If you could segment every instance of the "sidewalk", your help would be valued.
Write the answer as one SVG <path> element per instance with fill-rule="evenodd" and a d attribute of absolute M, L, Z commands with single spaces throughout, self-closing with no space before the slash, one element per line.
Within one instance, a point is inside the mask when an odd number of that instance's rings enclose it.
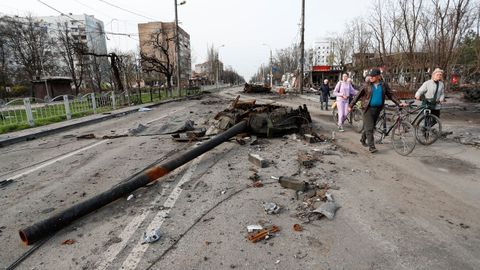
<path fill-rule="evenodd" d="M 179 98 L 162 101 L 154 103 L 149 103 L 127 107 L 121 108 L 107 113 L 99 114 L 95 114 L 79 118 L 63 121 L 43 126 L 35 127 L 13 132 L 2 134 L 0 136 L 0 148 L 3 147 L 20 142 L 32 140 L 67 130 L 79 127 L 96 123 L 138 111 L 138 109 L 144 107 L 149 108 L 176 101 L 183 100 L 190 97 L 182 97 L 184 98 Z"/>

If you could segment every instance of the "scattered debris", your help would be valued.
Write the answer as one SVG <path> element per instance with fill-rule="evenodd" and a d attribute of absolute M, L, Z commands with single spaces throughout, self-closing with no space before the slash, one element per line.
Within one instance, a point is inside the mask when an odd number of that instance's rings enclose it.
<path fill-rule="evenodd" d="M 122 134 L 118 135 L 106 135 L 101 138 L 103 139 L 112 139 L 124 137 L 128 137 L 128 134 Z"/>
<path fill-rule="evenodd" d="M 76 241 L 73 239 L 68 239 L 64 241 L 60 244 L 65 245 L 71 245 L 75 243 Z"/>
<path fill-rule="evenodd" d="M 262 158 L 257 154 L 254 154 L 250 153 L 248 159 L 250 162 L 261 168 L 264 168 L 268 166 L 268 161 Z"/>
<path fill-rule="evenodd" d="M 271 88 L 267 86 L 255 84 L 251 84 L 245 83 L 243 92 L 244 91 L 246 93 L 267 93 L 271 92 Z"/>
<path fill-rule="evenodd" d="M 303 192 L 301 191 L 297 191 L 296 194 L 296 199 L 302 201 L 304 201 L 312 198 L 316 196 L 317 196 L 317 190 L 315 189 L 311 189 Z"/>
<path fill-rule="evenodd" d="M 250 138 L 250 143 L 248 144 L 253 145 L 257 145 L 258 143 L 258 141 L 257 136 L 252 135 Z"/>
<path fill-rule="evenodd" d="M 315 143 L 316 141 L 315 142 L 315 137 L 313 135 L 309 134 L 304 134 L 303 137 L 306 142 L 311 143 Z"/>
<path fill-rule="evenodd" d="M 263 229 L 263 226 L 259 225 L 248 225 L 247 228 L 247 232 L 251 233 L 254 232 L 259 231 Z"/>
<path fill-rule="evenodd" d="M 312 130 L 311 129 L 307 131 L 304 131 L 302 135 L 303 140 L 309 143 L 326 142 L 329 140 L 324 135 L 320 135 Z"/>
<path fill-rule="evenodd" d="M 207 130 L 205 128 L 202 128 L 198 129 L 190 130 L 186 131 L 186 135 L 187 137 L 192 139 L 193 138 L 197 138 L 204 137 L 206 133 Z"/>
<path fill-rule="evenodd" d="M 141 133 L 147 129 L 147 126 L 146 126 L 142 124 L 138 124 L 138 126 L 136 128 L 128 129 L 128 132 L 133 135 L 137 135 Z"/>
<path fill-rule="evenodd" d="M 263 183 L 259 180 L 260 181 L 255 181 L 252 186 L 257 188 L 262 187 L 263 187 Z"/>
<path fill-rule="evenodd" d="M 264 210 L 265 210 L 267 214 L 278 214 L 281 209 L 282 208 L 275 203 L 271 202 L 269 203 L 263 203 Z"/>
<path fill-rule="evenodd" d="M 321 206 L 311 212 L 322 214 L 330 220 L 332 220 L 333 219 L 338 208 L 340 208 L 340 206 L 333 201 L 328 201 L 324 203 Z"/>
<path fill-rule="evenodd" d="M 131 194 L 127 197 L 127 201 L 128 201 L 134 198 L 134 196 L 135 195 Z"/>
<path fill-rule="evenodd" d="M 248 178 L 251 180 L 255 182 L 255 181 L 259 181 L 260 177 L 257 172 L 255 172 Z"/>
<path fill-rule="evenodd" d="M 1 180 L 0 183 L 0 188 L 2 188 L 8 185 L 9 185 L 15 181 L 12 179 L 8 179 L 6 180 Z"/>
<path fill-rule="evenodd" d="M 94 139 L 97 137 L 92 133 L 88 134 L 86 134 L 77 136 L 76 138 L 79 139 Z"/>
<path fill-rule="evenodd" d="M 248 136 L 248 134 L 246 133 L 241 134 L 237 135 L 235 139 L 240 145 L 244 145 L 248 143 L 250 145 L 256 145 L 258 144 L 258 140 L 256 136 Z"/>
<path fill-rule="evenodd" d="M 143 240 L 142 244 L 151 243 L 158 241 L 160 238 L 160 230 L 158 229 L 153 229 L 148 235 L 145 231 L 143 236 Z"/>
<path fill-rule="evenodd" d="M 298 232 L 303 231 L 303 229 L 301 225 L 299 224 L 294 224 L 293 226 L 293 230 Z"/>
<path fill-rule="evenodd" d="M 190 136 L 190 137 L 187 135 L 176 133 L 178 134 L 172 134 L 171 136 L 174 141 L 179 142 L 190 142 L 188 143 L 195 141 L 201 141 L 210 139 L 210 137 L 206 136 L 198 137 L 194 136 Z"/>
<path fill-rule="evenodd" d="M 294 178 L 281 176 L 278 180 L 280 184 L 282 187 L 298 191 L 306 191 L 308 187 L 308 183 L 299 180 Z"/>
<path fill-rule="evenodd" d="M 308 169 L 309 169 L 313 167 L 315 162 L 319 160 L 318 159 L 312 155 L 308 153 L 299 153 L 298 156 L 298 161 L 300 165 Z"/>
<path fill-rule="evenodd" d="M 266 228 L 254 233 L 249 234 L 247 238 L 250 241 L 254 243 L 255 243 L 262 240 L 266 240 L 274 236 L 274 233 L 280 231 L 280 228 L 274 225 L 273 225 L 270 227 Z"/>

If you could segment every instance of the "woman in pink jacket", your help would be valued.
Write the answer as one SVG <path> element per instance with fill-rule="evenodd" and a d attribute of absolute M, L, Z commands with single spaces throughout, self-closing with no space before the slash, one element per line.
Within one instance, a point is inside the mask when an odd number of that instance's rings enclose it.
<path fill-rule="evenodd" d="M 344 131 L 343 127 L 343 123 L 348 113 L 348 109 L 349 99 L 350 96 L 355 96 L 358 91 L 354 89 L 349 79 L 348 81 L 349 77 L 346 73 L 342 75 L 342 80 L 338 82 L 335 88 L 333 93 L 336 97 L 336 101 L 338 112 L 338 125 L 339 131 L 343 132 Z"/>

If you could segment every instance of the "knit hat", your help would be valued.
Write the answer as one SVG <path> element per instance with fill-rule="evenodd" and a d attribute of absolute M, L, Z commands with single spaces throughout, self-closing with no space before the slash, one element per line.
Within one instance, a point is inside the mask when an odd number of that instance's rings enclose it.
<path fill-rule="evenodd" d="M 442 73 L 443 75 L 444 71 L 442 69 L 438 68 L 436 68 L 432 73 L 433 76 L 435 73 Z"/>

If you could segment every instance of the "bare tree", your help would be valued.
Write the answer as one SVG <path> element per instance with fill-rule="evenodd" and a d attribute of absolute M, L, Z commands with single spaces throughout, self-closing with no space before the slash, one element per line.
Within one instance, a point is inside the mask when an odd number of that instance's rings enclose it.
<path fill-rule="evenodd" d="M 11 82 L 12 67 L 10 66 L 9 61 L 13 56 L 11 50 L 8 45 L 8 41 L 5 33 L 7 30 L 4 25 L 0 23 L 0 85 L 3 89 L 0 89 L 0 98 L 5 98 L 7 93 L 7 87 Z"/>
<path fill-rule="evenodd" d="M 207 48 L 207 66 L 208 64 L 207 75 L 208 79 L 212 82 L 216 82 L 216 72 L 219 67 L 219 56 L 218 49 L 215 49 L 213 44 L 212 46 Z"/>
<path fill-rule="evenodd" d="M 273 57 L 273 63 L 278 70 L 280 74 L 283 74 L 291 72 L 292 73 L 297 70 L 300 59 L 299 51 L 299 47 L 297 44 L 293 44 L 293 45 L 287 48 L 279 50 L 278 49 Z"/>
<path fill-rule="evenodd" d="M 345 32 L 335 36 L 329 39 L 332 44 L 332 54 L 328 57 L 328 61 L 330 65 L 334 65 L 334 64 L 338 65 L 343 66 L 351 60 L 353 42 L 349 39 L 348 34 Z"/>
<path fill-rule="evenodd" d="M 469 28 L 472 25 L 473 19 L 468 17 L 470 10 L 470 0 L 461 0 L 453 1 L 447 0 L 442 7 L 440 0 L 432 0 L 435 8 L 435 21 L 439 33 L 436 51 L 438 56 L 436 64 L 447 71 L 449 69 L 451 61 L 454 56 L 455 51 L 454 48 L 458 45 L 463 31 Z"/>
<path fill-rule="evenodd" d="M 51 55 L 53 42 L 51 38 L 49 38 L 46 27 L 42 27 L 41 23 L 36 21 L 30 15 L 25 18 L 4 18 L 8 31 L 5 32 L 5 37 L 7 38 L 9 45 L 13 52 L 13 56 L 15 61 L 22 66 L 23 70 L 28 74 L 30 80 L 45 74 L 48 70 L 52 69 L 54 65 L 53 60 L 53 55 Z M 33 96 L 33 90 L 32 88 L 29 95 Z"/>
<path fill-rule="evenodd" d="M 175 67 L 174 59 L 172 51 L 175 39 L 174 35 L 169 36 L 167 32 L 161 29 L 154 33 L 146 43 L 141 45 L 148 47 L 152 50 L 148 53 L 144 52 L 140 52 L 142 67 L 145 72 L 156 72 L 164 75 L 166 79 L 168 91 L 172 94 L 172 86 L 171 79 L 174 73 Z"/>
<path fill-rule="evenodd" d="M 225 83 L 236 84 L 240 84 L 244 82 L 245 81 L 243 77 L 241 76 L 234 70 L 230 67 L 227 67 L 223 73 L 222 75 L 222 79 Z"/>
<path fill-rule="evenodd" d="M 379 0 L 375 0 L 372 4 L 372 12 L 369 18 L 368 23 L 372 34 L 375 40 L 372 46 L 377 54 L 378 53 L 380 59 L 380 63 L 384 66 L 384 57 L 387 55 L 392 53 L 394 44 L 394 41 L 399 28 L 397 20 L 396 6 L 396 2 L 391 0 L 383 1 Z"/>
<path fill-rule="evenodd" d="M 86 56 L 82 54 L 87 51 L 87 46 L 83 42 L 79 40 L 75 40 L 72 35 L 66 22 L 65 25 L 59 30 L 58 39 L 59 48 L 61 56 L 64 61 L 66 65 L 67 71 L 70 75 L 72 79 L 75 89 L 75 94 L 78 95 L 80 88 L 82 84 L 85 72 Z"/>

